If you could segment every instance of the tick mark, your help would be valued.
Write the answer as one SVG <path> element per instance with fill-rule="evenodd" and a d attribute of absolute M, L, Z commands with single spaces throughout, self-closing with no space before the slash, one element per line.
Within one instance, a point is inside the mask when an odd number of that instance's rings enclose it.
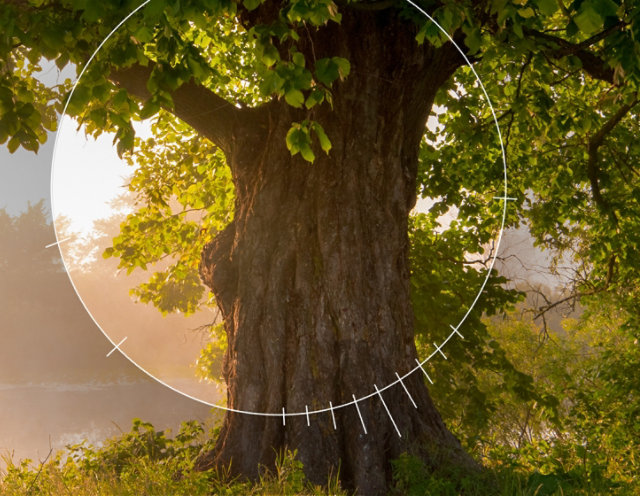
<path fill-rule="evenodd" d="M 352 395 L 357 412 L 363 427 L 364 433 L 367 434 L 367 430 L 360 411 L 358 405 L 356 398 L 354 394 L 352 394 Z"/>
<path fill-rule="evenodd" d="M 400 432 L 388 408 L 376 384 L 374 384 L 374 387 L 390 419 L 399 437 L 402 437 Z"/>
<path fill-rule="evenodd" d="M 396 371 L 396 375 L 400 383 L 411 401 L 414 407 L 417 409 L 417 405 L 410 394 L 406 386 L 403 382 L 401 378 L 397 372 Z"/>
<path fill-rule="evenodd" d="M 453 330 L 461 339 L 464 339 L 464 336 L 458 331 L 458 327 L 453 327 L 455 326 L 451 325 L 450 326 Z"/>
<path fill-rule="evenodd" d="M 434 384 L 432 380 L 428 374 L 423 367 L 420 361 L 416 358 L 415 360 L 418 365 L 431 384 Z"/>
<path fill-rule="evenodd" d="M 126 341 L 128 337 L 125 337 L 105 356 L 108 357 L 115 351 L 118 350 L 121 345 Z"/>
<path fill-rule="evenodd" d="M 334 429 L 335 430 L 337 429 L 335 415 L 333 410 L 333 406 L 331 400 L 330 403 L 330 410 L 331 412 Z"/>
<path fill-rule="evenodd" d="M 447 357 L 446 356 L 442 351 L 441 349 L 435 342 L 433 343 L 436 348 L 437 353 L 438 352 L 443 356 L 446 361 Z"/>
<path fill-rule="evenodd" d="M 63 239 L 47 245 L 46 244 L 45 249 L 53 246 L 58 245 L 62 243 L 71 239 L 71 237 L 68 237 Z"/>

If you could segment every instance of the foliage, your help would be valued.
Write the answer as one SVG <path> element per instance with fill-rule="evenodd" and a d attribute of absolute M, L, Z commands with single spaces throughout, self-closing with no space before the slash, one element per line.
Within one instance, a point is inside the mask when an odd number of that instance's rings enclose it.
<path fill-rule="evenodd" d="M 72 494 L 80 496 L 99 494 L 108 496 L 141 494 L 150 495 L 188 495 L 193 496 L 214 494 L 227 495 L 346 495 L 334 477 L 324 486 L 313 486 L 306 481 L 301 463 L 294 452 L 279 453 L 274 473 L 263 472 L 259 480 L 251 482 L 233 478 L 223 471 L 194 471 L 194 458 L 215 441 L 215 434 L 205 439 L 203 426 L 195 422 L 185 422 L 175 437 L 156 431 L 151 424 L 134 419 L 132 430 L 106 442 L 104 446 L 98 448 L 82 444 L 69 447 L 49 461 L 33 467 L 28 459 L 16 464 L 10 461 L 0 481 L 0 491 L 7 496 L 31 494 Z M 492 495 L 517 496 L 612 494 L 635 494 L 628 481 L 614 481 L 597 472 L 597 464 L 567 459 L 566 449 L 539 441 L 517 450 L 496 446 L 487 461 L 493 468 L 482 473 L 452 477 L 450 473 L 433 472 L 418 458 L 405 454 L 393 461 L 393 483 L 389 495 L 477 496 Z M 594 469 L 588 474 L 582 467 Z"/>
<path fill-rule="evenodd" d="M 591 298 L 583 314 L 563 320 L 563 328 L 553 332 L 548 341 L 541 341 L 542 330 L 531 321 L 514 312 L 508 319 L 487 321 L 490 334 L 502 343 L 509 360 L 534 379 L 534 386 L 538 396 L 547 399 L 546 405 L 536 400 L 524 401 L 498 378 L 482 372 L 479 378 L 480 388 L 495 399 L 497 406 L 487 427 L 466 442 L 487 465 L 497 470 L 509 469 L 522 474 L 548 488 L 550 494 L 561 486 L 563 491 L 574 490 L 578 494 L 633 494 L 639 490 L 637 477 L 640 449 L 637 418 L 640 405 L 637 395 L 637 374 L 631 372 L 637 365 L 640 351 L 635 333 L 628 328 L 630 316 L 610 298 Z"/>
<path fill-rule="evenodd" d="M 194 496 L 216 494 L 231 496 L 266 494 L 280 495 L 343 494 L 336 479 L 331 479 L 324 488 L 306 482 L 301 463 L 295 458 L 296 452 L 288 452 L 279 455 L 274 473 L 264 471 L 259 481 L 252 483 L 230 477 L 227 472 L 201 471 L 193 469 L 197 453 L 210 449 L 216 435 L 205 437 L 203 426 L 196 422 L 184 422 L 176 437 L 169 437 L 165 432 L 155 431 L 152 425 L 134 418 L 132 431 L 106 442 L 104 446 L 97 448 L 84 444 L 69 446 L 65 452 L 58 453 L 52 460 L 33 468 L 27 459 L 16 465 L 10 462 L 0 482 L 0 492 L 7 496 L 31 494 L 71 494 L 81 496 L 98 494 L 107 496 L 126 495 L 139 495 Z"/>
<path fill-rule="evenodd" d="M 521 296 L 520 292 L 504 289 L 505 279 L 492 273 L 472 312 L 466 315 L 487 276 L 493 252 L 474 254 L 486 233 L 495 230 L 495 225 L 488 224 L 484 233 L 478 225 L 475 229 L 466 229 L 455 219 L 444 229 L 438 224 L 437 209 L 433 209 L 427 214 L 419 214 L 411 218 L 411 285 L 419 355 L 423 360 L 434 351 L 433 343 L 440 344 L 451 332 L 451 326 L 456 326 L 465 319 L 459 330 L 464 339 L 456 335 L 446 344 L 445 354 L 452 356 L 452 360 L 443 360 L 437 355 L 423 366 L 433 381 L 430 388 L 439 410 L 458 434 L 467 438 L 486 427 L 496 408 L 494 396 L 479 386 L 479 375 L 485 372 L 499 375 L 507 387 L 525 401 L 535 396 L 531 377 L 516 370 L 507 357 L 498 340 L 493 339 L 481 317 L 494 314 L 517 302 Z"/>
<path fill-rule="evenodd" d="M 129 183 L 129 190 L 136 195 L 137 210 L 122 223 L 119 236 L 113 239 L 113 246 L 105 250 L 104 257 L 116 256 L 120 259 L 120 266 L 130 273 L 136 268 L 144 269 L 170 256 L 172 263 L 169 268 L 154 273 L 148 281 L 131 292 L 143 302 L 151 302 L 164 313 L 178 311 L 188 314 L 196 311 L 204 293 L 204 288 L 199 279 L 198 269 L 202 247 L 232 220 L 234 193 L 229 171 L 221 151 L 209 142 L 201 139 L 191 128 L 166 113 L 160 113 L 152 126 L 153 137 L 146 140 L 138 140 L 135 152 L 127 156 L 130 163 L 136 167 Z"/>
<path fill-rule="evenodd" d="M 180 1 L 166 2 L 153 0 L 112 36 L 106 49 L 99 52 L 84 74 L 68 103 L 67 112 L 85 124 L 89 133 L 115 132 L 119 152 L 123 153 L 133 147 L 135 132 L 131 121 L 151 117 L 163 107 L 171 109 L 173 105 L 171 92 L 192 78 L 197 82 L 238 104 L 253 105 L 273 97 L 283 98 L 293 107 L 311 108 L 324 102 L 331 102 L 330 90 L 335 81 L 349 74 L 349 61 L 339 57 L 326 57 L 308 62 L 297 47 L 300 37 L 300 26 L 307 23 L 315 27 L 341 20 L 335 3 L 328 1 L 310 3 L 302 1 L 292 1 L 274 22 L 245 29 L 238 20 L 239 10 L 249 13 L 262 3 L 250 1 L 239 4 L 225 0 Z M 1 3 L 0 19 L 5 29 L 5 43 L 0 46 L 0 56 L 12 67 L 21 67 L 27 60 L 36 65 L 41 57 L 55 61 L 60 68 L 72 62 L 80 70 L 92 53 L 115 25 L 138 5 L 133 1 L 97 6 L 90 2 L 63 0 L 58 2 L 45 2 L 45 6 L 54 8 L 54 14 L 40 8 L 42 2 L 27 2 L 23 5 L 6 2 Z M 37 150 L 32 134 L 42 140 L 40 120 L 62 105 L 68 85 L 54 94 L 34 84 L 33 72 L 38 68 L 31 68 L 23 74 L 16 71 L 10 80 L 2 81 L 7 101 L 18 96 L 26 98 L 38 92 L 45 97 L 42 110 L 31 105 L 20 111 L 17 116 L 3 112 L 3 122 L 7 122 L 0 139 L 0 143 L 12 135 L 11 150 L 21 146 Z M 134 63 L 153 68 L 148 85 L 153 97 L 142 104 L 131 98 L 125 90 L 117 88 L 108 78 L 113 68 L 131 67 Z M 317 122 L 312 127 L 323 144 L 323 149 L 327 147 L 325 133 Z M 13 80 L 29 82 L 32 86 L 16 92 Z M 282 43 L 289 47 L 284 53 L 277 47 Z M 17 120 L 21 122 L 20 126 L 8 125 Z"/>
<path fill-rule="evenodd" d="M 638 5 L 621 2 L 584 2 L 573 2 L 568 9 L 553 7 L 549 17 L 531 16 L 535 23 L 545 22 L 544 33 L 530 25 L 522 28 L 526 36 L 511 36 L 507 45 L 501 36 L 483 36 L 483 56 L 474 65 L 492 101 L 502 132 L 508 166 L 509 196 L 517 199 L 509 204 L 507 226 L 526 223 L 539 246 L 552 250 L 557 260 L 570 260 L 576 269 L 571 289 L 576 298 L 605 291 L 623 292 L 635 287 L 638 250 L 637 201 L 640 194 L 635 167 L 639 151 L 637 140 L 638 67 L 637 48 L 622 41 L 626 36 L 634 36 Z M 471 231 L 481 228 L 499 208 L 487 200 L 501 193 L 502 164 L 491 112 L 470 70 L 465 68 L 441 92 L 438 101 L 447 110 L 437 114 L 437 130 L 428 136 L 435 143 L 422 148 L 421 195 L 437 199 L 433 208 L 441 214 L 454 207 Z M 564 40 L 548 33 L 563 32 L 570 37 Z M 547 2 L 539 2 L 538 7 L 545 12 Z M 461 142 L 466 149 L 460 154 Z"/>
<path fill-rule="evenodd" d="M 224 379 L 222 375 L 224 353 L 227 349 L 227 340 L 223 322 L 210 327 L 208 343 L 201 350 L 200 355 L 195 364 L 197 376 L 202 380 L 221 383 Z"/>

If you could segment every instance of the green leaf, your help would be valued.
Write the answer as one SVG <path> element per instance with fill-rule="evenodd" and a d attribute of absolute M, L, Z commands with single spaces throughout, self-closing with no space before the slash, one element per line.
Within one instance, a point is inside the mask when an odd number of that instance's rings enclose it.
<path fill-rule="evenodd" d="M 323 128 L 319 123 L 314 121 L 312 124 L 312 128 L 316 134 L 319 140 L 321 148 L 324 152 L 328 154 L 332 147 L 331 142 Z"/>
<path fill-rule="evenodd" d="M 518 14 L 522 17 L 526 19 L 533 17 L 535 15 L 535 11 L 530 7 L 525 7 L 527 8 L 520 9 L 518 10 Z"/>
<path fill-rule="evenodd" d="M 21 143 L 19 137 L 15 134 L 9 141 L 7 144 L 7 148 L 12 155 L 18 148 Z"/>
<path fill-rule="evenodd" d="M 551 16 L 557 11 L 558 7 L 557 0 L 536 0 L 536 3 L 540 11 L 546 16 Z"/>
<path fill-rule="evenodd" d="M 91 98 L 92 93 L 90 88 L 82 85 L 78 85 L 75 90 L 71 96 L 67 109 L 67 112 L 71 115 L 77 115 L 83 112 L 87 104 Z"/>
<path fill-rule="evenodd" d="M 473 55 L 479 51 L 482 42 L 481 37 L 481 33 L 480 29 L 476 26 L 466 31 L 466 35 L 464 43 L 469 49 L 469 54 Z"/>
<path fill-rule="evenodd" d="M 316 80 L 329 87 L 331 87 L 332 83 L 340 76 L 338 66 L 332 58 L 322 58 L 317 61 L 315 65 L 315 72 Z"/>
<path fill-rule="evenodd" d="M 139 115 L 141 119 L 147 119 L 156 114 L 157 114 L 160 109 L 160 107 L 157 103 L 152 100 L 148 100 L 144 105 L 140 111 Z"/>
<path fill-rule="evenodd" d="M 585 34 L 593 34 L 601 28 L 603 24 L 603 19 L 597 11 L 590 7 L 587 7 L 581 12 L 573 18 L 574 21 L 580 30 Z"/>
<path fill-rule="evenodd" d="M 137 30 L 135 31 L 134 36 L 136 39 L 142 43 L 146 43 L 152 41 L 153 39 L 153 32 L 146 26 L 142 26 Z"/>
<path fill-rule="evenodd" d="M 308 145 L 309 139 L 308 133 L 305 132 L 298 123 L 294 123 L 287 133 L 286 140 L 286 144 L 288 149 L 292 155 L 297 155 L 303 147 Z"/>
<path fill-rule="evenodd" d="M 325 92 L 319 89 L 314 89 L 309 95 L 305 103 L 306 108 L 310 109 L 314 107 L 314 106 L 323 102 L 325 98 Z"/>
<path fill-rule="evenodd" d="M 154 21 L 158 19 L 164 11 L 166 4 L 166 0 L 151 0 L 144 8 L 144 16 L 148 19 Z"/>
<path fill-rule="evenodd" d="M 522 26 L 519 22 L 515 22 L 514 20 L 513 26 L 513 30 L 516 35 L 520 38 L 524 38 L 524 34 Z"/>
<path fill-rule="evenodd" d="M 300 150 L 301 156 L 307 161 L 311 163 L 313 163 L 315 159 L 315 155 L 312 150 L 310 146 L 306 146 Z"/>
<path fill-rule="evenodd" d="M 89 113 L 89 117 L 94 123 L 98 128 L 104 128 L 107 123 L 107 110 L 104 108 L 95 108 Z"/>
<path fill-rule="evenodd" d="M 594 10 L 603 18 L 612 17 L 617 16 L 619 7 L 613 0 L 589 0 L 584 2 L 587 4 Z"/>
<path fill-rule="evenodd" d="M 264 63 L 266 67 L 270 67 L 277 62 L 280 58 L 278 51 L 274 45 L 269 43 L 264 46 L 262 55 L 261 59 L 263 63 Z"/>
<path fill-rule="evenodd" d="M 260 92 L 264 95 L 268 96 L 274 94 L 282 94 L 282 89 L 286 81 L 283 77 L 281 77 L 276 71 L 272 70 L 267 72 L 260 87 Z"/>
<path fill-rule="evenodd" d="M 250 11 L 255 10 L 262 2 L 262 0 L 243 0 L 243 5 Z"/>
<path fill-rule="evenodd" d="M 285 99 L 288 104 L 296 108 L 301 108 L 305 102 L 305 98 L 303 93 L 299 90 L 294 88 L 289 90 L 285 92 Z"/>
<path fill-rule="evenodd" d="M 292 60 L 294 64 L 300 67 L 304 67 L 305 65 L 305 58 L 303 54 L 299 52 L 295 52 L 292 57 Z"/>
<path fill-rule="evenodd" d="M 339 74 L 341 79 L 348 77 L 350 70 L 350 62 L 346 58 L 338 57 L 333 57 L 332 60 L 337 65 Z"/>
<path fill-rule="evenodd" d="M 134 145 L 135 133 L 132 127 L 130 125 L 119 129 L 114 140 L 117 144 L 117 152 L 120 158 L 127 152 L 132 150 Z"/>

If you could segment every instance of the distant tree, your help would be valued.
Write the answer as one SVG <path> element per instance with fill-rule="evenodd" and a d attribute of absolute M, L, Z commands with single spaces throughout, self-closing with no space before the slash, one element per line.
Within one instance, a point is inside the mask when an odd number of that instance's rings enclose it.
<path fill-rule="evenodd" d="M 53 236 L 53 229 L 43 201 L 34 204 L 30 204 L 26 211 L 14 216 L 10 215 L 5 209 L 0 209 L 0 232 L 2 232 L 2 242 L 0 246 L 0 270 L 2 274 L 0 298 L 5 302 L 13 294 L 26 294 L 34 285 L 41 286 L 46 286 L 59 278 L 65 273 L 58 254 L 55 250 L 42 250 L 50 242 Z M 33 273 L 35 280 L 31 280 L 25 277 L 25 273 Z"/>
<path fill-rule="evenodd" d="M 45 376 L 50 382 L 67 381 L 84 381 L 95 379 L 103 381 L 114 376 L 131 376 L 131 369 L 125 359 L 108 362 L 96 362 L 95 356 L 103 356 L 100 338 L 94 324 L 74 292 L 64 268 L 59 251 L 52 247 L 44 248 L 55 240 L 53 227 L 47 210 L 42 201 L 27 207 L 26 211 L 10 216 L 5 209 L 0 209 L 0 310 L 2 323 L 0 329 L 3 344 L 0 348 L 0 375 L 3 381 L 20 383 L 41 382 Z M 73 343 L 73 346 L 62 346 L 61 343 Z"/>
<path fill-rule="evenodd" d="M 324 408 L 373 392 L 415 366 L 416 351 L 409 264 L 409 215 L 418 194 L 435 200 L 424 226 L 433 240 L 436 219 L 453 207 L 459 213 L 449 239 L 458 241 L 458 249 L 436 253 L 462 276 L 487 269 L 459 258 L 490 242 L 502 204 L 502 164 L 489 110 L 463 57 L 439 29 L 406 1 L 287 1 L 153 0 L 121 27 L 88 68 L 67 109 L 92 134 L 114 131 L 119 153 L 130 154 L 135 142 L 132 121 L 157 115 L 157 126 L 177 141 L 164 150 L 166 161 L 144 160 L 132 186 L 140 195 L 139 209 L 123 227 L 108 255 L 119 256 L 124 268 L 144 267 L 169 253 L 178 255 L 175 266 L 140 289 L 142 296 L 162 308 L 167 295 L 184 294 L 167 307 L 193 309 L 203 294 L 197 273 L 212 290 L 224 317 L 228 346 L 225 368 L 229 408 L 270 413 L 273 417 L 227 414 L 216 449 L 204 462 L 230 465 L 235 472 L 256 477 L 260 464 L 273 465 L 277 449 L 295 447 L 312 481 L 322 481 L 339 466 L 344 483 L 366 494 L 381 494 L 389 481 L 390 460 L 406 451 L 417 453 L 433 467 L 470 469 L 475 465 L 445 427 L 418 372 L 404 380 L 418 409 L 399 385 L 382 393 L 402 436 L 398 436 L 377 396 L 357 404 L 370 433 L 365 436 L 355 407 L 336 410 L 336 431 L 329 413 L 315 416 L 309 427 L 304 416 L 282 419 L 279 414 Z M 504 135 L 512 176 L 509 225 L 525 214 L 539 243 L 574 252 L 580 266 L 574 296 L 611 290 L 634 281 L 638 254 L 638 191 L 634 161 L 638 154 L 636 107 L 638 101 L 640 4 L 625 0 L 470 0 L 442 2 L 419 1 L 457 42 L 487 83 Z M 41 58 L 82 66 L 101 41 L 136 4 L 129 1 L 104 3 L 81 0 L 4 0 L 0 2 L 0 57 L 5 67 L 0 80 L 0 142 L 35 150 L 55 123 L 52 111 L 60 109 L 69 85 L 46 90 L 33 78 Z M 442 279 L 433 300 L 463 306 L 469 303 Z M 434 104 L 444 107 L 435 133 L 424 126 Z M 233 196 L 233 219 L 222 214 Z M 432 264 L 434 281 L 445 264 Z M 436 303 L 428 320 L 436 321 L 440 306 Z M 188 218 L 190 209 L 202 212 L 199 219 Z M 185 207 L 175 213 L 170 199 Z"/>

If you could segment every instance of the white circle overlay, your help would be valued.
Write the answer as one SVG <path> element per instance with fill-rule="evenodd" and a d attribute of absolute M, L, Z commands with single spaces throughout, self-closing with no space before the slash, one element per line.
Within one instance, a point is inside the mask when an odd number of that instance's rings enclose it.
<path fill-rule="evenodd" d="M 319 409 L 293 412 L 286 412 L 284 408 L 281 412 L 256 412 L 235 409 L 215 404 L 186 393 L 160 379 L 146 370 L 119 347 L 122 342 L 118 343 L 113 340 L 94 317 L 84 301 L 74 282 L 65 258 L 60 251 L 64 266 L 71 283 L 83 306 L 95 324 L 114 347 L 113 351 L 117 350 L 140 370 L 156 381 L 179 394 L 198 402 L 222 410 L 250 415 L 282 418 L 284 425 L 286 417 L 307 416 L 328 413 L 333 414 L 334 410 L 354 406 L 358 409 L 358 403 L 381 394 L 386 390 L 398 385 L 405 387 L 402 380 L 419 371 L 428 376 L 422 367 L 437 355 L 442 353 L 442 348 L 456 335 L 462 338 L 459 329 L 467 319 L 479 299 L 487 284 L 493 270 L 502 239 L 506 220 L 508 198 L 506 153 L 497 117 L 489 96 L 479 76 L 466 55 L 461 48 L 438 22 L 423 9 L 411 0 L 404 0 L 423 15 L 438 28 L 455 47 L 471 70 L 479 86 L 490 109 L 499 139 L 503 168 L 503 197 L 495 197 L 503 202 L 501 222 L 493 257 L 490 262 L 487 274 L 474 299 L 464 315 L 456 325 L 450 325 L 452 332 L 439 344 L 434 344 L 437 348 L 422 361 L 416 360 L 416 365 L 402 376 L 396 374 L 397 379 L 381 388 L 373 384 L 373 392 L 358 398 L 354 395 L 352 401 L 334 405 L 330 401 L 328 407 Z M 70 100 L 80 80 L 95 57 L 115 32 L 133 16 L 152 0 L 145 0 L 114 27 L 98 46 L 82 69 L 72 88 L 59 120 L 59 127 L 55 137 L 51 178 L 51 197 L 52 213 L 55 213 L 54 179 L 56 158 L 58 150 L 63 120 Z M 60 239 L 54 216 L 54 228 L 57 246 L 60 250 L 60 243 L 65 239 Z"/>

